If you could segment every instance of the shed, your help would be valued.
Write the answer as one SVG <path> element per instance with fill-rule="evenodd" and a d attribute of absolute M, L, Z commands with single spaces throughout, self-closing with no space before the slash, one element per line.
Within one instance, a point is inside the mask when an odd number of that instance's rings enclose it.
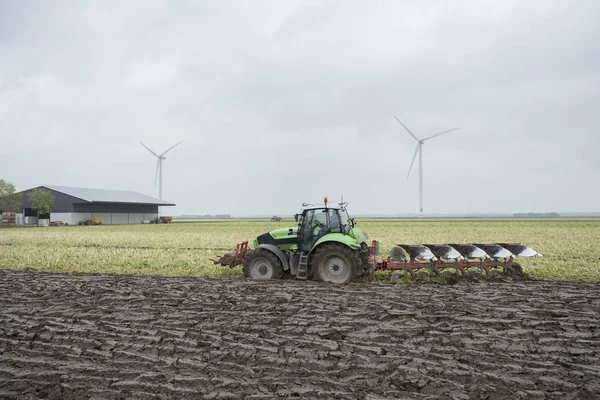
<path fill-rule="evenodd" d="M 51 186 L 45 185 L 23 191 L 22 208 L 22 215 L 24 223 L 37 217 L 37 212 L 33 211 L 28 196 L 34 189 L 45 189 L 50 191 L 54 197 L 55 203 L 50 215 L 39 216 L 54 221 L 61 221 L 65 224 L 75 225 L 84 220 L 88 219 L 101 218 L 104 224 L 135 224 L 140 223 L 144 220 L 151 220 L 158 217 L 159 207 L 168 206 L 175 206 L 175 204 L 132 191 L 96 189 L 60 186 Z"/>

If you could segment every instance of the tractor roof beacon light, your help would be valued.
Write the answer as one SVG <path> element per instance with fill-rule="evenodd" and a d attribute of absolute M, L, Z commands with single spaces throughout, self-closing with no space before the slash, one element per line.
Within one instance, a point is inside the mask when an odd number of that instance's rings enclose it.
<path fill-rule="evenodd" d="M 324 200 L 325 208 L 327 208 L 328 197 L 326 196 L 325 195 Z"/>

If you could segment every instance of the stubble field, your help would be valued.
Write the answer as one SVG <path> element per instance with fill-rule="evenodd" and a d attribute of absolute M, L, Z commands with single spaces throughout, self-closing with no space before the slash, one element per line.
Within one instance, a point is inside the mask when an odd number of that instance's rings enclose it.
<path fill-rule="evenodd" d="M 13 269 L 31 269 L 43 271 L 117 273 L 192 276 L 241 276 L 241 270 L 215 266 L 211 261 L 233 248 L 237 242 L 250 239 L 275 228 L 293 226 L 295 222 L 289 220 L 276 223 L 264 220 L 209 221 L 162 225 L 98 226 L 0 229 L 0 268 Z M 381 240 L 381 253 L 385 256 L 394 244 L 484 242 L 519 242 L 529 245 L 544 255 L 541 259 L 520 259 L 526 273 L 541 279 L 600 280 L 600 221 L 530 221 L 524 220 L 502 221 L 415 221 L 383 219 L 379 220 L 358 220 L 358 227 L 369 235 L 370 239 Z"/>

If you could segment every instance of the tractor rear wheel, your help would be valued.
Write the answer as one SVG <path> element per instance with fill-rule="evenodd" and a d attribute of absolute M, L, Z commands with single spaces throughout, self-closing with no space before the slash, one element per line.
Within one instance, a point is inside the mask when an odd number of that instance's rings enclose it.
<path fill-rule="evenodd" d="M 247 278 L 256 279 L 281 279 L 283 276 L 283 267 L 279 258 L 271 252 L 265 249 L 259 248 L 259 249 L 249 252 L 244 260 L 243 269 L 244 276 Z"/>
<path fill-rule="evenodd" d="M 324 244 L 316 250 L 311 262 L 313 277 L 315 281 L 330 282 L 340 284 L 348 283 L 356 280 L 359 274 L 360 259 L 356 252 L 344 245 L 338 244 Z"/>

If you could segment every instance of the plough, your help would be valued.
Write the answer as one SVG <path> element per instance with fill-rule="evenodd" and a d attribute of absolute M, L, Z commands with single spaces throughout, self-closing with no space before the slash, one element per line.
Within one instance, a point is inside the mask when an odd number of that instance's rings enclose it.
<path fill-rule="evenodd" d="M 448 272 L 464 275 L 469 275 L 473 273 L 492 275 L 500 273 L 507 275 L 517 275 L 522 274 L 521 265 L 514 260 L 519 257 L 543 257 L 540 253 L 524 245 L 504 243 L 500 244 L 439 244 L 409 245 L 399 244 L 392 248 L 386 259 L 379 259 L 379 241 L 373 240 L 368 261 L 372 271 L 402 271 L 412 277 L 418 276 L 423 274 L 436 275 Z"/>

